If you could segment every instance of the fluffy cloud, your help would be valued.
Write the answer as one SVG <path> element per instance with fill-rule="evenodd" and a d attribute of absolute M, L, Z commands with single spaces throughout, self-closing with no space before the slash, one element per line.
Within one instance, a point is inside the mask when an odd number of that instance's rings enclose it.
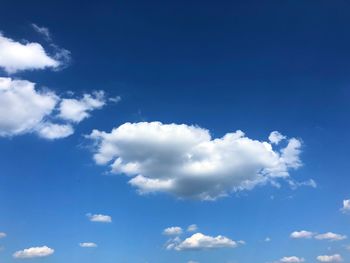
<path fill-rule="evenodd" d="M 87 214 L 87 216 L 91 222 L 109 223 L 113 222 L 112 221 L 112 217 L 108 215 L 96 214 L 89 214 L 91 213 Z"/>
<path fill-rule="evenodd" d="M 85 248 L 92 248 L 97 247 L 97 244 L 96 244 L 92 242 L 85 242 L 83 243 L 79 243 L 79 246 Z"/>
<path fill-rule="evenodd" d="M 33 247 L 15 252 L 13 255 L 14 258 L 21 259 L 33 258 L 50 256 L 51 255 L 54 253 L 54 249 L 50 248 L 46 246 L 41 246 L 43 247 Z"/>
<path fill-rule="evenodd" d="M 290 256 L 292 257 L 284 257 L 280 259 L 280 262 L 285 263 L 300 263 L 305 261 L 305 259 L 304 258 L 300 258 L 295 256 Z"/>
<path fill-rule="evenodd" d="M 212 139 L 208 130 L 195 126 L 172 124 L 163 124 L 159 122 L 142 122 L 140 123 L 126 123 L 114 129 L 109 133 L 95 130 L 88 136 L 96 143 L 96 152 L 94 156 L 96 163 L 101 165 L 110 164 L 112 173 L 121 173 L 132 177 L 129 183 L 138 189 L 139 193 L 164 192 L 183 198 L 194 198 L 204 200 L 211 200 L 227 195 L 231 192 L 252 189 L 257 185 L 275 181 L 282 178 L 289 178 L 289 170 L 301 167 L 300 154 L 301 142 L 294 138 L 289 139 L 284 148 L 274 149 L 271 144 L 267 142 L 250 139 L 241 131 L 226 134 L 223 138 Z"/>
<path fill-rule="evenodd" d="M 271 132 L 268 138 L 271 143 L 275 144 L 279 144 L 282 140 L 286 139 L 286 136 L 283 135 L 277 131 L 272 131 L 274 132 Z"/>
<path fill-rule="evenodd" d="M 346 199 L 348 200 L 343 200 L 343 206 L 341 210 L 345 213 L 346 212 L 350 212 L 350 199 Z"/>
<path fill-rule="evenodd" d="M 63 99 L 50 90 L 39 90 L 35 88 L 35 83 L 24 80 L 16 80 L 9 78 L 0 78 L 0 137 L 9 137 L 29 133 L 35 133 L 41 137 L 48 139 L 54 139 L 63 138 L 73 134 L 74 130 L 71 124 L 63 123 L 53 123 L 52 120 L 63 122 L 55 112 L 57 109 L 59 103 L 65 101 L 65 99 Z M 92 95 L 86 93 L 83 98 L 90 99 L 92 104 L 97 105 L 96 99 L 94 94 L 103 94 L 103 92 L 97 92 Z M 99 105 L 99 107 L 95 107 L 95 109 L 103 107 Z M 101 99 L 100 95 L 96 95 L 100 99 Z"/>
<path fill-rule="evenodd" d="M 303 230 L 301 231 L 295 231 L 290 234 L 290 237 L 296 239 L 305 239 L 305 238 L 307 239 L 312 238 L 315 234 L 315 233 L 308 231 Z"/>
<path fill-rule="evenodd" d="M 0 238 L 4 238 L 8 235 L 6 233 L 2 232 L 0 232 Z"/>
<path fill-rule="evenodd" d="M 338 241 L 343 240 L 347 238 L 347 236 L 334 233 L 330 232 L 326 232 L 328 233 L 320 234 L 316 235 L 315 238 L 316 239 L 321 240 Z"/>
<path fill-rule="evenodd" d="M 51 68 L 56 68 L 60 66 L 60 61 L 55 59 L 54 57 L 50 57 L 39 43 L 23 43 L 17 42 L 9 38 L 5 37 L 0 33 L 0 68 L 3 68 L 6 72 L 10 73 L 14 73 L 18 71 Z"/>
<path fill-rule="evenodd" d="M 181 235 L 183 231 L 181 227 L 176 226 L 174 227 L 169 227 L 163 230 L 163 234 L 166 235 Z"/>
<path fill-rule="evenodd" d="M 92 94 L 84 94 L 81 99 L 63 99 L 60 104 L 59 108 L 60 114 L 59 112 L 59 117 L 65 120 L 75 122 L 77 123 L 90 116 L 90 112 L 96 109 L 102 108 L 106 103 L 105 96 L 103 91 L 99 91 Z"/>
<path fill-rule="evenodd" d="M 196 224 L 192 224 L 187 227 L 187 232 L 194 232 L 198 230 L 198 228 Z"/>
<path fill-rule="evenodd" d="M 341 256 L 342 255 L 336 254 L 332 255 L 321 255 L 317 257 L 317 260 L 321 262 L 342 262 L 343 260 Z"/>
<path fill-rule="evenodd" d="M 243 241 L 237 242 L 228 238 L 224 236 L 219 235 L 215 237 L 205 235 L 201 233 L 196 233 L 182 241 L 178 238 L 173 239 L 167 244 L 166 248 L 169 250 L 175 250 L 179 251 L 190 250 L 204 250 L 208 249 L 227 248 L 234 248 L 238 246 L 238 244 L 242 244 Z"/>

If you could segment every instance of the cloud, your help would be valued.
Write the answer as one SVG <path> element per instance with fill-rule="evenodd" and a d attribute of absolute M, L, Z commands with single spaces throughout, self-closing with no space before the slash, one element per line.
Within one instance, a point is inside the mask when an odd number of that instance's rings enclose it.
<path fill-rule="evenodd" d="M 279 260 L 280 262 L 285 263 L 300 263 L 306 261 L 304 260 L 306 259 L 295 256 L 291 256 L 289 257 L 284 257 Z"/>
<path fill-rule="evenodd" d="M 341 211 L 345 213 L 350 212 L 350 199 L 346 199 L 348 200 L 343 200 L 343 206 L 341 210 Z"/>
<path fill-rule="evenodd" d="M 57 139 L 67 137 L 74 133 L 74 129 L 72 125 L 61 119 L 61 117 L 56 115 L 59 103 L 66 100 L 57 95 L 49 89 L 41 90 L 36 89 L 35 83 L 24 80 L 17 80 L 10 78 L 4 78 L 0 77 L 0 137 L 10 137 L 30 133 L 34 133 L 43 138 L 50 139 Z M 101 94 L 101 92 L 91 94 L 84 94 L 83 98 L 90 102 L 91 99 L 91 105 L 99 105 L 93 109 L 102 108 L 94 94 Z M 66 112 L 69 110 L 69 106 L 67 106 Z M 86 112 L 85 118 L 89 116 Z M 100 99 L 100 95 L 95 95 Z M 88 111 L 92 111 L 91 107 Z"/>
<path fill-rule="evenodd" d="M 44 49 L 39 43 L 23 43 L 17 42 L 9 38 L 5 37 L 0 33 L 0 68 L 2 68 L 8 73 L 16 73 L 17 71 L 30 70 L 50 68 L 58 68 L 61 64 L 61 62 L 53 57 L 49 56 Z"/>
<path fill-rule="evenodd" d="M 286 139 L 286 136 L 283 135 L 277 131 L 272 131 L 274 132 L 271 132 L 268 138 L 271 143 L 274 144 L 279 144 L 282 140 Z"/>
<path fill-rule="evenodd" d="M 51 35 L 49 29 L 46 27 L 36 25 L 38 24 L 32 23 L 31 25 L 34 30 L 38 33 L 44 36 L 44 37 L 47 41 L 51 41 Z"/>
<path fill-rule="evenodd" d="M 266 237 L 264 241 L 267 242 L 271 242 L 271 238 L 270 237 Z"/>
<path fill-rule="evenodd" d="M 196 224 L 192 224 L 187 227 L 187 232 L 195 232 L 199 229 L 198 228 Z"/>
<path fill-rule="evenodd" d="M 341 256 L 342 255 L 336 254 L 332 255 L 323 255 L 317 256 L 317 260 L 321 262 L 342 262 L 343 260 Z"/>
<path fill-rule="evenodd" d="M 328 233 L 320 234 L 316 235 L 314 239 L 321 240 L 338 241 L 343 240 L 347 238 L 347 236 L 334 233 L 330 232 L 326 232 Z"/>
<path fill-rule="evenodd" d="M 33 247 L 15 252 L 13 255 L 14 258 L 21 259 L 33 258 L 42 257 L 46 257 L 51 255 L 54 253 L 54 249 L 50 248 L 46 246 L 41 246 L 43 247 Z"/>
<path fill-rule="evenodd" d="M 97 244 L 96 244 L 92 242 L 85 242 L 83 243 L 79 243 L 79 246 L 85 248 L 93 248 L 97 247 Z"/>
<path fill-rule="evenodd" d="M 196 261 L 191 260 L 186 263 L 198 263 L 200 262 Z"/>
<path fill-rule="evenodd" d="M 102 91 L 97 91 L 92 94 L 84 94 L 81 99 L 63 99 L 60 104 L 59 108 L 60 114 L 59 112 L 59 117 L 65 120 L 74 122 L 78 123 L 90 116 L 90 112 L 96 109 L 100 109 L 106 104 L 104 92 Z"/>
<path fill-rule="evenodd" d="M 210 135 L 208 130 L 199 127 L 182 124 L 163 124 L 159 122 L 142 122 L 138 123 L 126 123 L 113 129 L 110 133 L 94 130 L 88 137 L 94 141 L 96 146 L 96 152 L 94 158 L 97 164 L 103 165 L 110 164 L 111 172 L 119 174 L 125 174 L 133 178 L 128 182 L 142 194 L 157 192 L 169 193 L 181 198 L 192 198 L 204 200 L 213 200 L 219 197 L 225 196 L 232 192 L 244 190 L 250 190 L 256 186 L 288 178 L 290 169 L 298 169 L 301 165 L 300 154 L 301 142 L 294 138 L 289 139 L 285 148 L 273 149 L 272 145 L 267 142 L 250 139 L 241 131 L 227 133 L 224 137 L 213 139 Z"/>
<path fill-rule="evenodd" d="M 4 238 L 8 235 L 6 233 L 2 232 L 0 232 L 0 238 Z"/>
<path fill-rule="evenodd" d="M 87 216 L 91 222 L 109 223 L 113 222 L 112 221 L 112 217 L 108 215 L 96 214 L 89 214 L 91 213 L 87 214 Z"/>
<path fill-rule="evenodd" d="M 163 230 L 163 234 L 166 235 L 181 235 L 183 231 L 181 227 L 176 226 L 174 227 L 169 227 Z"/>
<path fill-rule="evenodd" d="M 209 249 L 228 248 L 234 248 L 238 246 L 238 244 L 242 244 L 242 240 L 239 243 L 224 236 L 219 235 L 215 237 L 209 236 L 207 236 L 201 233 L 195 233 L 190 237 L 186 238 L 183 242 L 178 238 L 171 240 L 166 246 L 168 250 L 175 250 L 179 251 L 192 250 L 205 250 Z"/>
<path fill-rule="evenodd" d="M 308 239 L 312 238 L 315 234 L 315 233 L 308 231 L 303 230 L 301 231 L 295 231 L 290 234 L 290 237 L 296 239 Z"/>

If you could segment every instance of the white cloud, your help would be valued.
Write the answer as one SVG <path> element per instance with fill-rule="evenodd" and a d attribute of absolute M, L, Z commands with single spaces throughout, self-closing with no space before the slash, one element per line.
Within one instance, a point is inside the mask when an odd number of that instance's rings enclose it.
<path fill-rule="evenodd" d="M 294 256 L 289 256 L 291 257 L 284 257 L 280 259 L 280 262 L 285 263 L 300 263 L 305 261 L 305 259 L 303 258 L 298 257 Z"/>
<path fill-rule="evenodd" d="M 51 255 L 54 253 L 54 249 L 50 248 L 46 246 L 41 246 L 43 247 L 33 247 L 15 252 L 13 255 L 14 258 L 21 259 L 33 258 L 50 256 Z"/>
<path fill-rule="evenodd" d="M 96 214 L 89 214 L 91 213 L 87 214 L 87 216 L 91 222 L 109 223 L 113 222 L 112 221 L 112 217 L 108 215 Z"/>
<path fill-rule="evenodd" d="M 46 27 L 36 25 L 38 24 L 32 23 L 31 25 L 34 30 L 40 34 L 44 36 L 47 41 L 51 41 L 51 37 L 49 29 Z"/>
<path fill-rule="evenodd" d="M 35 130 L 44 119 L 52 113 L 59 98 L 51 91 L 37 91 L 35 88 L 35 84 L 31 82 L 23 80 L 13 80 L 10 78 L 0 78 L 0 136 L 11 136 L 31 132 Z"/>
<path fill-rule="evenodd" d="M 227 248 L 234 248 L 238 246 L 238 242 L 235 241 L 228 238 L 224 236 L 219 235 L 215 237 L 209 236 L 207 236 L 201 233 L 196 233 L 192 235 L 193 236 L 187 238 L 183 241 L 177 238 L 169 242 L 167 246 L 167 249 L 171 249 L 179 251 L 190 250 L 204 250 L 208 249 Z M 242 244 L 242 241 L 239 243 Z"/>
<path fill-rule="evenodd" d="M 181 227 L 176 226 L 174 227 L 169 227 L 163 230 L 163 234 L 166 235 L 181 235 L 183 231 Z"/>
<path fill-rule="evenodd" d="M 350 212 L 350 199 L 346 199 L 348 200 L 343 200 L 343 208 L 341 209 L 344 213 L 349 212 Z"/>
<path fill-rule="evenodd" d="M 320 234 L 316 235 L 315 238 L 316 239 L 321 240 L 338 241 L 343 240 L 347 238 L 347 236 L 334 233 L 330 232 L 326 232 L 328 233 Z"/>
<path fill-rule="evenodd" d="M 192 224 L 187 227 L 187 232 L 195 232 L 199 229 L 198 228 L 196 224 Z"/>
<path fill-rule="evenodd" d="M 271 238 L 270 237 L 266 237 L 264 241 L 267 242 L 271 242 Z"/>
<path fill-rule="evenodd" d="M 79 243 L 79 246 L 85 248 L 93 248 L 97 247 L 97 244 L 96 244 L 92 242 L 85 242 L 83 243 Z"/>
<path fill-rule="evenodd" d="M 102 108 L 106 104 L 104 92 L 102 91 L 98 91 L 91 94 L 84 94 L 81 99 L 63 99 L 60 104 L 59 108 L 60 114 L 59 112 L 59 117 L 65 120 L 75 122 L 77 123 L 90 116 L 89 112 L 93 110 Z"/>
<path fill-rule="evenodd" d="M 282 178 L 289 178 L 289 170 L 301 167 L 300 154 L 301 142 L 295 138 L 289 139 L 287 146 L 281 149 L 273 149 L 272 145 L 267 142 L 250 139 L 241 131 L 230 133 L 221 138 L 212 139 L 208 130 L 195 126 L 172 124 L 163 124 L 159 122 L 142 122 L 140 123 L 126 123 L 114 129 L 110 133 L 94 130 L 88 137 L 96 142 L 97 148 L 94 157 L 97 164 L 110 164 L 112 172 L 125 174 L 133 178 L 128 182 L 138 189 L 139 193 L 164 192 L 183 198 L 194 198 L 204 200 L 211 200 L 227 195 L 231 192 L 243 190 L 249 190 L 260 184 L 275 181 Z"/>
<path fill-rule="evenodd" d="M 268 138 L 271 143 L 274 144 L 279 144 L 279 142 L 287 138 L 286 137 L 286 136 L 283 135 L 277 131 L 272 131 L 274 132 L 271 132 Z"/>
<path fill-rule="evenodd" d="M 57 139 L 67 137 L 74 133 L 74 129 L 71 124 L 63 123 L 54 123 L 51 121 L 58 121 L 62 122 L 56 114 L 58 103 L 65 100 L 50 90 L 39 90 L 35 88 L 35 83 L 24 80 L 17 80 L 9 78 L 4 78 L 0 77 L 0 137 L 10 137 L 30 133 L 35 133 L 43 138 L 50 139 Z M 91 104 L 96 109 L 102 107 L 99 100 L 103 93 L 99 92 L 91 94 L 85 94 L 83 98 Z M 88 111 L 92 111 L 91 107 Z M 67 106 L 67 111 L 70 109 Z"/>
<path fill-rule="evenodd" d="M 10 73 L 14 73 L 18 71 L 51 68 L 56 68 L 60 66 L 60 62 L 47 54 L 43 47 L 38 43 L 27 43 L 23 44 L 15 41 L 9 38 L 5 37 L 0 33 L 0 68 L 3 68 L 6 72 Z"/>
<path fill-rule="evenodd" d="M 40 137 L 48 139 L 56 139 L 68 137 L 74 133 L 74 130 L 72 126 L 70 125 L 64 124 L 55 124 L 48 122 L 47 122 L 37 128 L 37 132 Z"/>
<path fill-rule="evenodd" d="M 8 235 L 6 233 L 2 232 L 0 232 L 0 238 L 4 238 Z"/>
<path fill-rule="evenodd" d="M 336 254 L 332 255 L 321 255 L 317 257 L 317 260 L 321 262 L 342 262 L 343 260 L 341 256 L 342 255 Z"/>
<path fill-rule="evenodd" d="M 290 237 L 296 239 L 308 239 L 312 238 L 315 234 L 315 233 L 308 231 L 303 230 L 301 231 L 295 231 L 290 234 Z"/>

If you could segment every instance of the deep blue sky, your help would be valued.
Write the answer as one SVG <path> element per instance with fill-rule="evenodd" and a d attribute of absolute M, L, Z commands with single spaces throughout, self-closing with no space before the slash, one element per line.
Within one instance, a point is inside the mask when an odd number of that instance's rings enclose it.
<path fill-rule="evenodd" d="M 34 246 L 46 245 L 55 248 L 55 254 L 47 258 L 28 260 L 32 262 L 63 263 L 110 263 L 114 262 L 133 263 L 175 263 L 195 260 L 201 263 L 232 263 L 271 262 L 285 256 L 297 255 L 305 258 L 307 262 L 314 262 L 317 255 L 340 253 L 345 260 L 350 260 L 350 252 L 343 248 L 349 241 L 332 242 L 312 240 L 290 240 L 289 233 L 303 229 L 318 232 L 334 232 L 350 236 L 349 216 L 339 212 L 343 200 L 349 198 L 350 142 L 349 138 L 350 90 L 350 3 L 345 1 L 97 1 L 89 3 L 74 1 L 3 1 L 1 3 L 0 30 L 5 36 L 19 41 L 23 39 L 47 45 L 40 35 L 33 31 L 30 24 L 34 23 L 49 28 L 54 43 L 70 51 L 72 59 L 68 67 L 59 71 L 42 70 L 21 72 L 12 77 L 29 80 L 61 94 L 69 90 L 79 93 L 102 89 L 111 97 L 119 95 L 123 99 L 117 104 L 108 105 L 77 126 L 75 134 L 65 139 L 48 141 L 29 134 L 8 138 L 0 138 L 0 231 L 6 232 L 8 236 L 0 241 L 4 248 L 0 253 L 0 262 L 18 262 L 10 256 L 15 251 Z M 222 137 L 225 133 L 241 129 L 251 138 L 265 141 L 271 131 L 277 130 L 288 136 L 300 138 L 303 142 L 301 158 L 304 167 L 291 172 L 295 180 L 302 181 L 312 178 L 317 182 L 318 188 L 303 187 L 293 190 L 284 182 L 280 189 L 269 186 L 260 187 L 211 202 L 180 200 L 165 194 L 140 196 L 127 182 L 126 176 L 104 176 L 108 168 L 94 164 L 89 143 L 83 136 L 93 129 L 108 131 L 126 122 L 159 121 L 164 123 L 193 124 L 209 129 L 214 137 Z M 188 252 L 166 251 L 163 246 L 167 238 L 162 235 L 163 229 L 170 226 L 186 227 L 191 224 L 197 224 L 201 233 L 215 236 L 219 234 L 248 242 L 245 246 L 233 249 Z M 88 212 L 106 214 L 113 216 L 113 224 L 93 224 L 84 216 Z M 100 245 L 95 249 L 81 249 L 78 242 L 93 241 Z M 263 242 L 266 237 L 271 237 L 272 242 Z"/>

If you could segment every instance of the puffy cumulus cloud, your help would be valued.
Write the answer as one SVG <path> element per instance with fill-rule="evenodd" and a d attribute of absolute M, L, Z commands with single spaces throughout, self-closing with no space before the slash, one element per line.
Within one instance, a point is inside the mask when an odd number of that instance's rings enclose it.
<path fill-rule="evenodd" d="M 8 235 L 6 233 L 2 232 L 0 232 L 0 239 L 3 238 L 4 238 Z"/>
<path fill-rule="evenodd" d="M 204 250 L 208 249 L 229 248 L 235 248 L 244 241 L 237 242 L 228 238 L 224 236 L 219 235 L 215 237 L 205 235 L 201 233 L 196 233 L 182 241 L 178 238 L 169 241 L 165 247 L 169 250 L 175 250 L 179 251 L 190 250 Z"/>
<path fill-rule="evenodd" d="M 97 244 L 92 242 L 86 242 L 82 243 L 79 243 L 79 246 L 85 248 L 93 248 L 97 247 Z"/>
<path fill-rule="evenodd" d="M 348 212 L 350 212 L 350 199 L 346 199 L 348 200 L 343 200 L 343 206 L 341 210 L 342 211 L 345 213 Z"/>
<path fill-rule="evenodd" d="M 42 257 L 46 257 L 51 255 L 54 253 L 54 249 L 50 248 L 46 246 L 41 246 L 43 247 L 33 247 L 15 252 L 13 255 L 14 258 L 20 259 L 35 258 Z"/>
<path fill-rule="evenodd" d="M 321 262 L 342 262 L 343 260 L 341 256 L 342 255 L 336 254 L 332 255 L 323 255 L 317 256 L 317 258 L 316 259 Z"/>
<path fill-rule="evenodd" d="M 271 143 L 275 144 L 279 144 L 282 140 L 286 139 L 286 136 L 283 135 L 277 131 L 272 131 L 274 132 L 271 132 L 268 138 Z"/>
<path fill-rule="evenodd" d="M 187 232 L 196 232 L 198 230 L 198 226 L 196 224 L 192 224 L 187 227 Z"/>
<path fill-rule="evenodd" d="M 50 68 L 57 68 L 61 65 L 60 61 L 48 55 L 44 49 L 43 46 L 38 43 L 23 43 L 17 42 L 11 39 L 4 36 L 0 33 L 0 68 L 2 68 L 8 73 L 14 73 L 18 71 L 26 70 L 30 70 Z"/>
<path fill-rule="evenodd" d="M 74 133 L 74 129 L 70 123 L 63 123 L 59 116 L 56 115 L 59 103 L 65 100 L 50 90 L 39 90 L 35 88 L 35 83 L 24 80 L 17 80 L 10 78 L 4 78 L 0 77 L 0 137 L 9 137 L 29 133 L 35 133 L 43 138 L 50 139 L 57 139 L 66 137 Z M 103 94 L 100 91 L 91 95 L 86 93 L 83 97 L 87 100 L 92 100 L 91 105 L 97 105 L 96 99 L 94 94 Z M 59 123 L 52 123 L 53 120 L 61 122 Z M 99 105 L 95 109 L 103 107 Z M 96 95 L 100 99 L 100 95 Z"/>
<path fill-rule="evenodd" d="M 169 227 L 163 230 L 163 234 L 166 235 L 181 235 L 183 231 L 181 227 L 176 226 L 174 227 Z"/>
<path fill-rule="evenodd" d="M 92 214 L 88 213 L 87 216 L 91 222 L 109 223 L 112 223 L 112 217 L 108 215 L 98 214 Z"/>
<path fill-rule="evenodd" d="M 296 239 L 308 239 L 312 238 L 315 234 L 315 233 L 308 231 L 303 230 L 301 231 L 295 231 L 290 234 L 290 237 Z"/>
<path fill-rule="evenodd" d="M 345 235 L 343 235 L 330 232 L 326 232 L 328 233 L 320 234 L 316 235 L 315 238 L 315 239 L 320 240 L 339 241 L 346 239 L 348 237 Z"/>
<path fill-rule="evenodd" d="M 289 257 L 284 257 L 279 260 L 279 262 L 286 263 L 300 263 L 306 261 L 304 260 L 306 259 L 295 256 L 291 256 Z"/>
<path fill-rule="evenodd" d="M 98 91 L 91 94 L 84 94 L 81 99 L 63 99 L 60 104 L 59 108 L 60 114 L 59 112 L 59 117 L 65 120 L 75 122 L 77 123 L 89 117 L 91 111 L 102 108 L 106 103 L 105 96 L 103 91 Z"/>
<path fill-rule="evenodd" d="M 97 164 L 103 165 L 110 164 L 112 173 L 125 174 L 132 177 L 129 183 L 138 189 L 141 194 L 156 192 L 162 192 L 169 193 L 181 198 L 192 198 L 204 200 L 212 200 L 227 195 L 231 192 L 243 190 L 249 190 L 260 184 L 271 183 L 282 178 L 288 179 L 290 169 L 298 169 L 302 164 L 300 159 L 301 143 L 298 139 L 292 138 L 288 140 L 284 148 L 274 149 L 270 143 L 249 138 L 241 131 L 228 133 L 221 138 L 213 139 L 208 130 L 199 127 L 182 124 L 163 124 L 159 122 L 142 122 L 138 123 L 126 123 L 114 129 L 110 133 L 94 130 L 88 137 L 95 141 L 96 151 L 94 158 Z"/>

